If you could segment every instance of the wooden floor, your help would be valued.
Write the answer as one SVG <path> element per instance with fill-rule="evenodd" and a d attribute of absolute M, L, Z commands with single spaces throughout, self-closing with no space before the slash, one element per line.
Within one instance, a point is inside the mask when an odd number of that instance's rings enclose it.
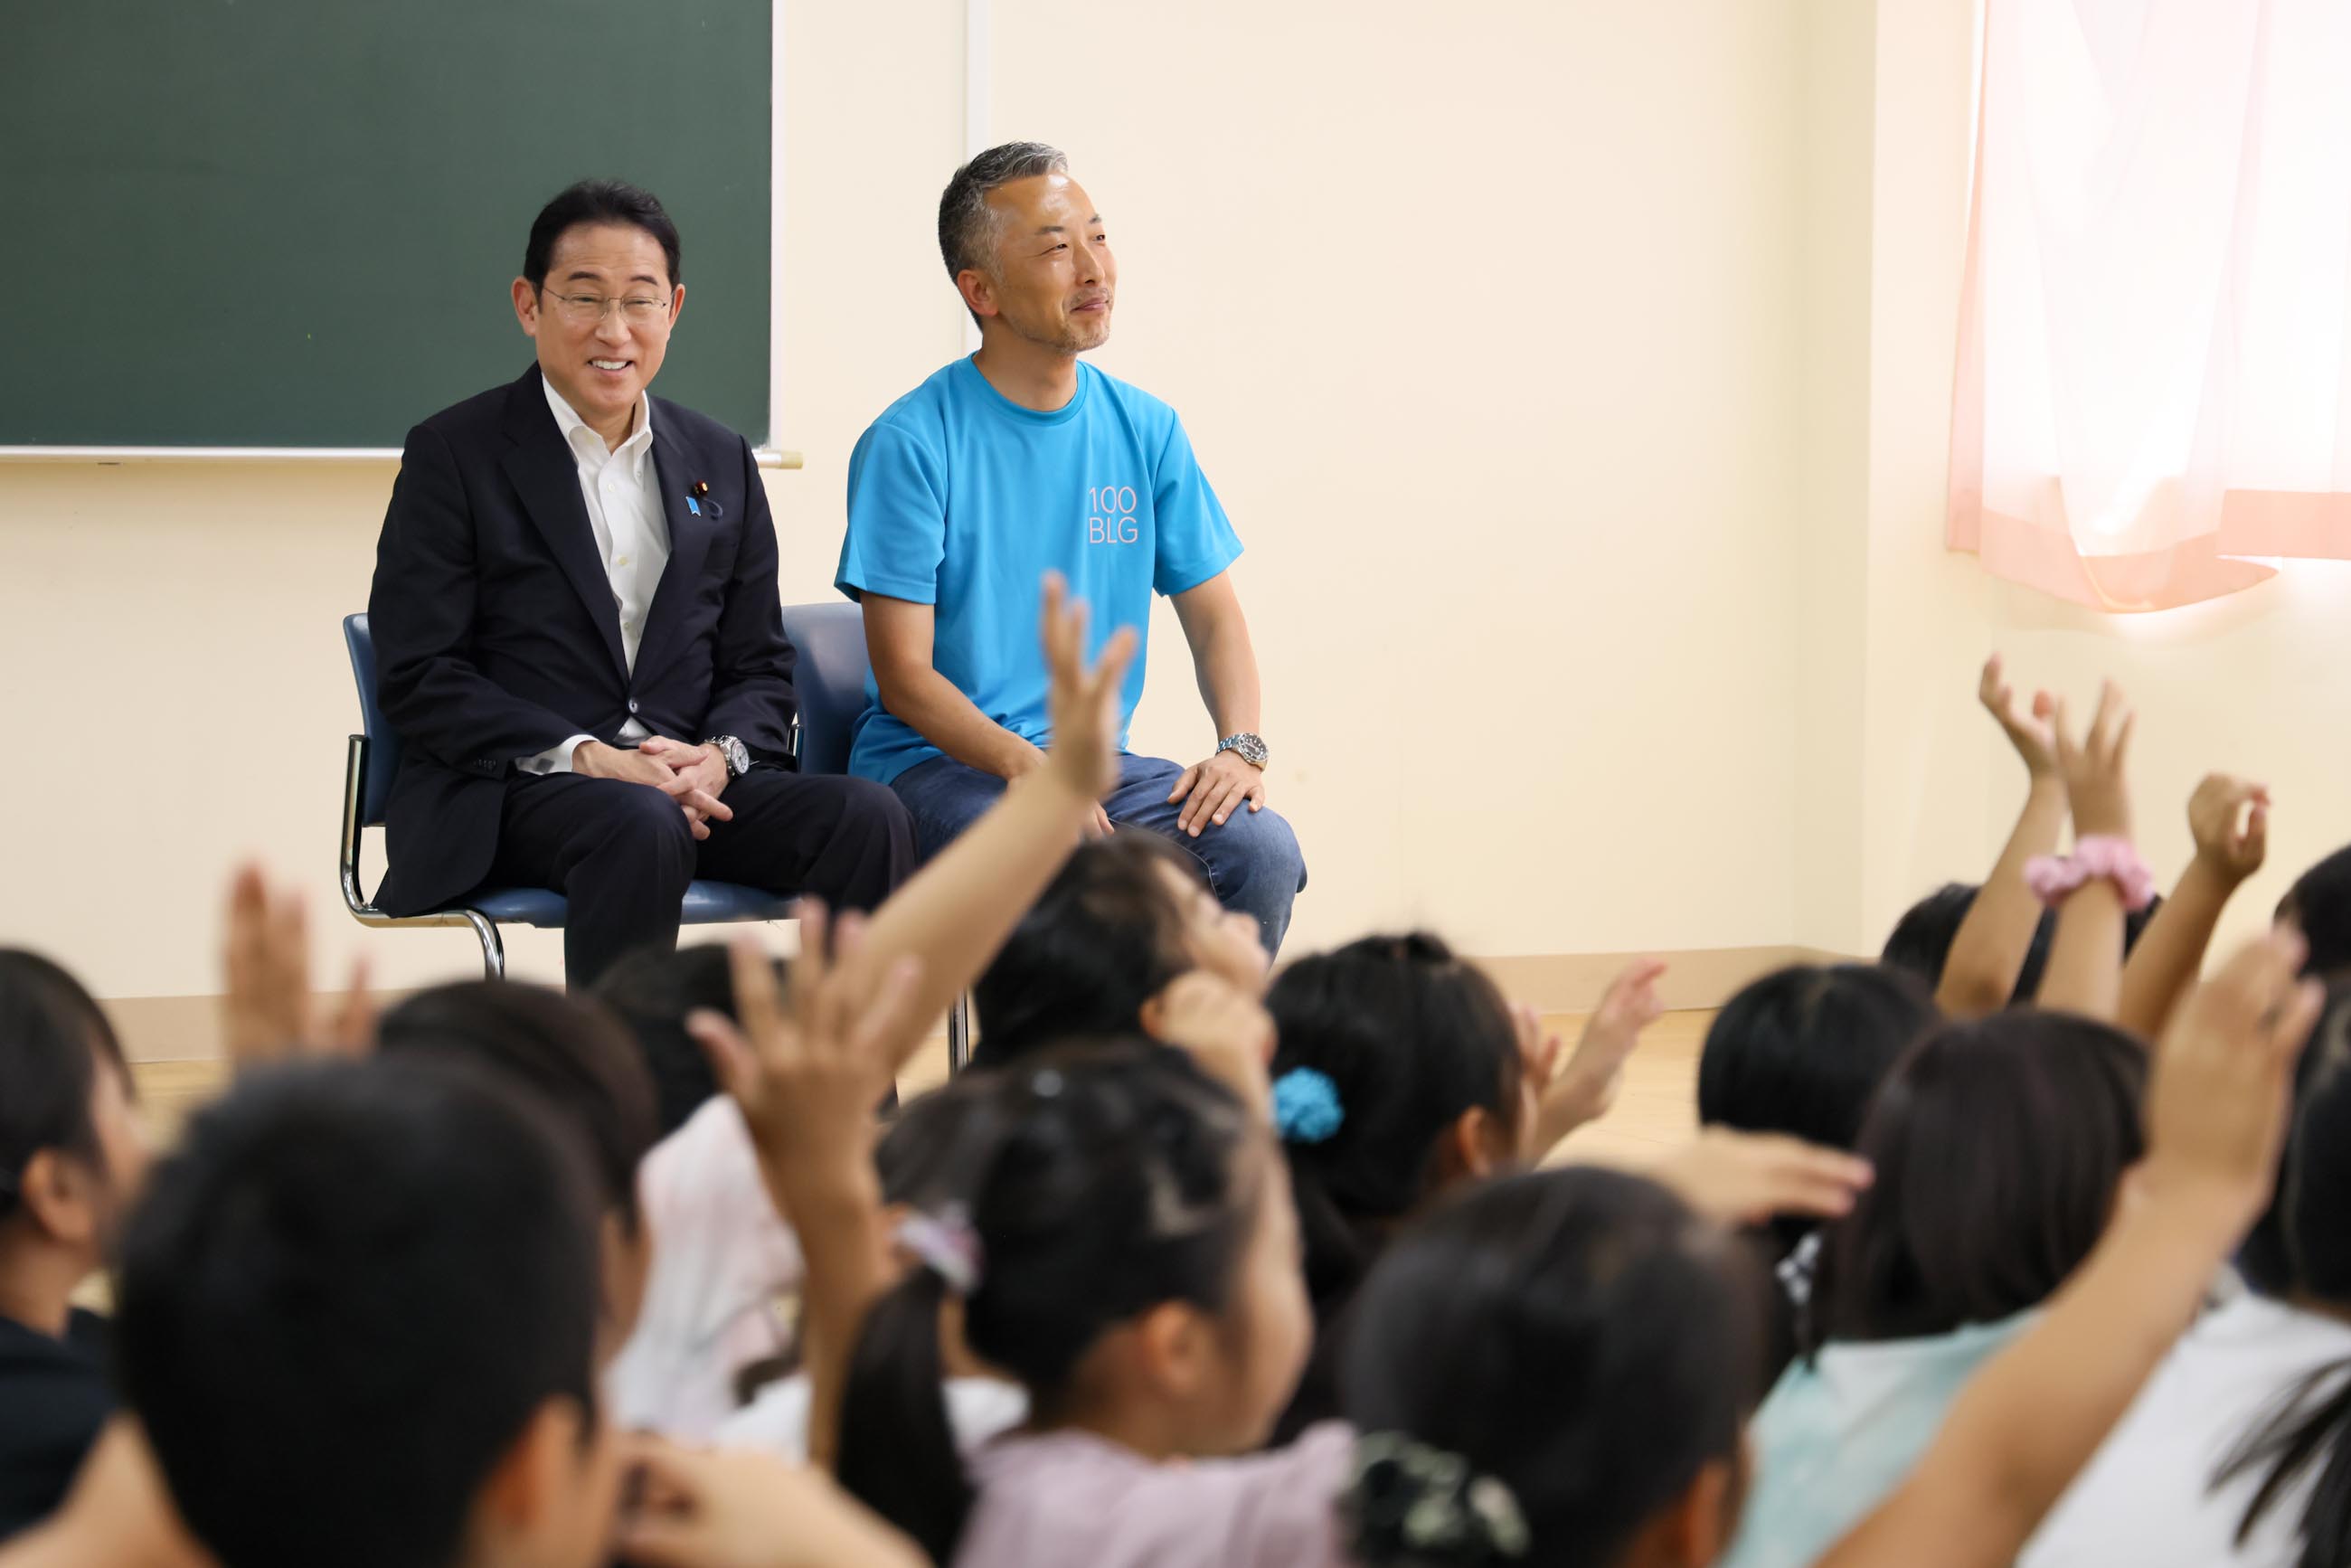
<path fill-rule="evenodd" d="M 1610 1114 L 1573 1136 L 1561 1152 L 1565 1158 L 1584 1155 L 1636 1165 L 1690 1134 L 1695 1126 L 1695 1079 L 1699 1051 L 1711 1012 L 1670 1012 L 1650 1030 L 1627 1066 L 1625 1084 Z M 141 1062 L 133 1069 L 151 1130 L 161 1143 L 169 1143 L 188 1113 L 218 1093 L 225 1080 L 225 1064 L 216 1061 Z M 919 1055 L 901 1082 L 902 1092 L 910 1094 L 935 1085 L 946 1076 L 944 1036 Z M 1557 1015 L 1545 1021 L 1571 1042 L 1583 1021 L 1579 1015 Z"/>

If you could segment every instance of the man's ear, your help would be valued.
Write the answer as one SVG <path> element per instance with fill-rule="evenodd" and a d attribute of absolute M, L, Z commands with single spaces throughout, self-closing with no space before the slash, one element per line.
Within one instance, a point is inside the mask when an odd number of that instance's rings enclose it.
<path fill-rule="evenodd" d="M 511 287 L 512 300 L 517 318 L 526 335 L 536 339 L 538 330 L 540 298 L 538 290 L 526 277 L 517 277 Z"/>
<path fill-rule="evenodd" d="M 996 283 L 985 271 L 975 267 L 965 269 L 958 273 L 956 280 L 958 290 L 967 308 L 983 319 L 999 314 Z"/>
<path fill-rule="evenodd" d="M 674 287 L 668 317 L 668 326 L 674 331 L 677 322 L 682 314 L 686 289 L 683 283 Z"/>
<path fill-rule="evenodd" d="M 46 1236 L 66 1245 L 93 1246 L 99 1239 L 102 1207 L 99 1174 L 89 1163 L 53 1148 L 43 1148 L 33 1155 L 18 1176 L 19 1204 L 29 1220 Z"/>

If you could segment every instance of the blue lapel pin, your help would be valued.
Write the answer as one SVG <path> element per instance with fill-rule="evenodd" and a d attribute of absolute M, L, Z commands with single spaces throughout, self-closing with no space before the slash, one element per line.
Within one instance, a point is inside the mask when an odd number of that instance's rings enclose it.
<path fill-rule="evenodd" d="M 723 517 L 723 508 L 716 500 L 710 498 L 710 487 L 707 480 L 695 480 L 691 486 L 688 503 L 689 510 L 697 516 L 706 515 L 714 520 Z"/>

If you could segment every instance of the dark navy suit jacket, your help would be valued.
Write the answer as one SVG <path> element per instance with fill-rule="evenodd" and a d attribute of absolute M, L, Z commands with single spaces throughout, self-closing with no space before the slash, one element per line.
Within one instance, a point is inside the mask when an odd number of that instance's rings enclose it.
<path fill-rule="evenodd" d="M 632 674 L 626 661 L 613 594 L 589 520 L 573 456 L 553 416 L 536 364 L 518 380 L 437 413 L 410 431 L 383 528 L 369 606 L 382 708 L 404 748 L 386 811 L 388 873 L 377 903 L 391 914 L 415 914 L 444 905 L 483 882 L 496 852 L 503 798 L 515 763 L 584 733 L 611 743 L 632 716 L 654 734 L 692 742 L 731 734 L 762 761 L 785 762 L 797 704 L 792 683 L 796 653 L 782 632 L 774 524 L 749 444 L 737 433 L 676 403 L 652 397 L 653 451 L 670 539 L 670 555 L 649 610 Z"/>

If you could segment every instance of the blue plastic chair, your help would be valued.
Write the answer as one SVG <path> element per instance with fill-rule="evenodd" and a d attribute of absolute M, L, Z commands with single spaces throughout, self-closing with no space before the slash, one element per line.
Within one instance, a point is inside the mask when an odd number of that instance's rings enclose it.
<path fill-rule="evenodd" d="M 795 749 L 803 773 L 845 774 L 856 725 L 866 706 L 870 663 L 861 607 L 844 601 L 785 607 L 782 612 L 786 636 L 799 653 L 794 685 L 800 703 Z M 947 1025 L 950 1071 L 959 1071 L 967 1063 L 969 1051 L 969 998 L 959 996 L 950 1011 Z"/>
<path fill-rule="evenodd" d="M 563 895 L 544 888 L 507 888 L 478 891 L 463 904 L 413 916 L 392 916 L 371 904 L 361 886 L 360 854 L 364 829 L 381 824 L 401 758 L 401 738 L 384 718 L 378 698 L 376 661 L 367 615 L 346 616 L 343 627 L 360 700 L 363 733 L 349 737 L 340 866 L 340 885 L 350 913 L 370 927 L 471 926 L 481 946 L 486 976 L 496 980 L 505 974 L 505 952 L 498 927 L 502 923 L 556 929 L 564 926 L 568 904 Z M 680 916 L 685 925 L 792 919 L 792 899 L 739 884 L 699 880 L 689 884 Z"/>

